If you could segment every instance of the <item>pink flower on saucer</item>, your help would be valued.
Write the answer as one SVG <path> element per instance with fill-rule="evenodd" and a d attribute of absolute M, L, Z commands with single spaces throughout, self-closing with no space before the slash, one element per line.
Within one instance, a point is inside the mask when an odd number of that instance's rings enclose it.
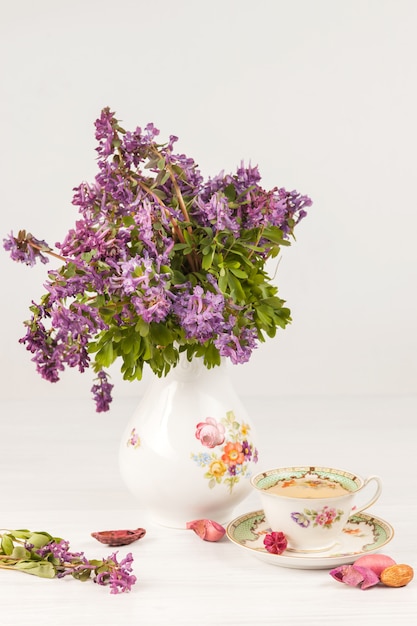
<path fill-rule="evenodd" d="M 223 443 L 225 439 L 225 427 L 214 418 L 208 416 L 205 421 L 197 424 L 195 436 L 200 440 L 203 445 L 209 448 L 213 448 Z"/>
<path fill-rule="evenodd" d="M 280 554 L 286 550 L 288 543 L 285 534 L 281 532 L 272 532 L 265 535 L 264 540 L 264 545 L 267 551 L 274 554 Z"/>

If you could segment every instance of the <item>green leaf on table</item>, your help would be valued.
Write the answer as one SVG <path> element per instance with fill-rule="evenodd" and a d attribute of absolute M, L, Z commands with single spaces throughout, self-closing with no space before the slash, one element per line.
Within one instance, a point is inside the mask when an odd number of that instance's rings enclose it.
<path fill-rule="evenodd" d="M 44 532 L 34 532 L 29 535 L 27 542 L 33 545 L 35 549 L 41 548 L 55 539 L 48 533 Z"/>
<path fill-rule="evenodd" d="M 19 539 L 23 539 L 25 540 L 30 536 L 31 532 L 30 530 L 24 529 L 20 529 L 16 530 L 10 531 L 10 533 L 14 538 Z"/>
<path fill-rule="evenodd" d="M 84 568 L 86 569 L 81 569 L 73 572 L 72 574 L 73 578 L 74 578 L 83 582 L 87 581 L 91 576 L 92 571 L 88 568 Z"/>
<path fill-rule="evenodd" d="M 12 539 L 8 534 L 4 534 L 1 540 L 1 543 L 0 552 L 6 555 L 12 555 L 14 547 L 14 544 Z"/>
<path fill-rule="evenodd" d="M 18 545 L 16 547 L 15 545 L 11 556 L 11 558 L 16 559 L 29 559 L 30 557 L 30 553 L 24 546 Z"/>
<path fill-rule="evenodd" d="M 43 578 L 53 578 L 56 576 L 56 572 L 55 568 L 51 562 L 47 561 L 42 561 L 22 560 L 11 567 L 14 569 Z"/>

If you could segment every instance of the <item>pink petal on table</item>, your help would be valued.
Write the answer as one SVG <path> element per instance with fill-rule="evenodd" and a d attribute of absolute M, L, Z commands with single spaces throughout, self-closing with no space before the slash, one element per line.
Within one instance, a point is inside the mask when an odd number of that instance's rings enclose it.
<path fill-rule="evenodd" d="M 212 520 L 206 519 L 202 519 L 198 520 L 194 520 L 186 523 L 186 528 L 193 530 L 202 540 L 214 542 L 220 540 L 224 535 L 226 531 L 223 526 Z"/>
<path fill-rule="evenodd" d="M 365 589 L 375 585 L 380 582 L 380 578 L 371 568 L 358 566 L 354 564 L 352 567 L 362 575 L 363 581 L 361 585 L 361 589 Z"/>
<path fill-rule="evenodd" d="M 332 577 L 336 580 L 352 586 L 360 586 L 362 590 L 372 586 L 375 585 L 379 582 L 379 577 L 369 568 L 352 565 L 344 565 L 334 569 L 329 572 Z"/>

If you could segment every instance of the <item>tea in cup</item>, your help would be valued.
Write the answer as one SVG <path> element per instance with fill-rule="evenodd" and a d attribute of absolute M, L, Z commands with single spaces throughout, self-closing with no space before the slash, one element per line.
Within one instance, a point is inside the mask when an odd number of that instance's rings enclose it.
<path fill-rule="evenodd" d="M 313 466 L 272 469 L 258 474 L 251 479 L 251 483 L 260 496 L 266 519 L 272 530 L 284 532 L 288 542 L 288 550 L 307 552 L 328 550 L 337 542 L 350 516 L 361 512 L 376 502 L 382 492 L 382 483 L 378 476 L 372 475 L 365 479 L 344 470 Z M 376 489 L 372 497 L 364 504 L 354 508 L 357 495 L 373 480 L 376 484 Z"/>

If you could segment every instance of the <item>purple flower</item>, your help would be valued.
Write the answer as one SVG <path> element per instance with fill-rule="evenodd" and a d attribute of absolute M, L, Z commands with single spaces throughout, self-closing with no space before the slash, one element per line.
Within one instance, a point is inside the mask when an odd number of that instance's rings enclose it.
<path fill-rule="evenodd" d="M 99 140 L 99 145 L 96 150 L 102 156 L 107 156 L 113 153 L 113 142 L 115 135 L 114 126 L 116 122 L 113 111 L 111 113 L 108 107 L 102 110 L 100 117 L 96 120 L 95 125 L 96 131 L 95 135 L 97 140 Z"/>
<path fill-rule="evenodd" d="M 104 260 L 108 257 L 119 259 L 121 255 L 123 247 L 119 244 L 124 240 L 129 238 L 129 233 L 127 229 L 121 229 L 117 236 L 117 241 L 109 228 L 102 226 L 97 229 L 88 221 L 80 220 L 76 222 L 76 228 L 70 230 L 62 243 L 57 243 L 57 247 L 61 250 L 62 254 L 68 257 L 76 256 L 82 259 L 82 255 L 89 253 L 89 262 L 100 259 Z"/>
<path fill-rule="evenodd" d="M 32 361 L 36 363 L 36 368 L 39 374 L 45 379 L 51 382 L 56 382 L 60 379 L 58 372 L 65 370 L 62 361 L 62 349 L 51 335 L 51 331 L 47 331 L 42 322 L 33 315 L 31 321 L 27 323 L 27 330 L 26 335 L 19 340 L 19 342 L 26 345 L 27 350 L 34 354 Z"/>
<path fill-rule="evenodd" d="M 60 299 L 52 295 L 51 300 L 47 305 L 38 306 L 34 304 L 32 309 L 34 313 L 30 321 L 26 323 L 27 329 L 26 335 L 20 339 L 21 343 L 26 344 L 26 348 L 34 355 L 32 359 L 36 364 L 37 370 L 43 378 L 51 382 L 57 382 L 59 378 L 59 372 L 64 370 L 65 366 L 77 367 L 81 373 L 89 366 L 90 359 L 87 348 L 89 340 L 98 332 L 106 327 L 94 308 L 79 302 L 74 302 L 67 308 L 62 305 Z M 52 325 L 52 329 L 47 330 L 42 320 L 47 320 Z"/>
<path fill-rule="evenodd" d="M 161 264 L 164 259 L 159 257 L 151 258 L 147 252 L 143 252 L 143 257 L 136 257 L 121 265 L 122 274 L 121 279 L 121 290 L 127 295 L 131 296 L 131 301 L 137 314 L 147 323 L 154 322 L 161 322 L 166 318 L 171 309 L 172 303 L 169 297 L 169 290 L 167 286 L 170 276 L 168 273 L 161 272 Z"/>
<path fill-rule="evenodd" d="M 82 580 L 86 580 L 93 574 L 93 581 L 100 585 L 106 586 L 110 586 L 110 593 L 115 594 L 130 591 L 136 580 L 136 576 L 132 574 L 133 555 L 129 553 L 119 563 L 116 552 L 100 561 L 95 560 L 90 562 L 85 556 L 83 552 L 70 552 L 69 547 L 69 542 L 64 540 L 59 541 L 51 541 L 41 548 L 35 550 L 36 555 L 41 558 L 47 560 L 52 556 L 57 577 L 62 578 L 69 575 Z"/>
<path fill-rule="evenodd" d="M 247 440 L 243 440 L 245 441 L 242 441 L 242 451 L 244 455 L 246 460 L 250 461 L 252 457 L 252 447 Z"/>
<path fill-rule="evenodd" d="M 248 190 L 258 184 L 261 179 L 261 176 L 259 172 L 258 166 L 252 167 L 250 163 L 248 167 L 245 167 L 243 162 L 241 162 L 240 167 L 238 167 L 235 179 L 236 179 L 236 186 L 239 194 L 244 190 Z"/>
<path fill-rule="evenodd" d="M 298 512 L 292 512 L 291 515 L 291 519 L 295 522 L 300 526 L 304 528 L 306 528 L 310 525 L 311 521 L 302 513 Z"/>
<path fill-rule="evenodd" d="M 54 558 L 59 560 L 60 564 L 63 564 L 69 562 L 74 559 L 82 558 L 84 553 L 80 552 L 75 553 L 69 551 L 69 542 L 65 540 L 61 540 L 59 541 L 52 541 L 48 543 L 43 547 L 36 550 L 36 554 L 44 558 L 51 554 Z"/>
<path fill-rule="evenodd" d="M 237 236 L 239 235 L 240 227 L 225 195 L 219 192 L 212 195 L 205 204 L 201 198 L 197 199 L 197 205 L 199 210 L 198 214 L 205 224 L 212 224 L 215 231 L 230 230 Z"/>
<path fill-rule="evenodd" d="M 91 390 L 93 395 L 94 400 L 96 403 L 96 412 L 102 412 L 107 411 L 112 400 L 111 392 L 114 386 L 108 382 L 108 377 L 106 373 L 102 370 L 98 372 L 96 381 Z"/>
<path fill-rule="evenodd" d="M 223 314 L 225 303 L 222 294 L 203 290 L 202 286 L 198 285 L 191 289 L 188 285 L 188 291 L 180 292 L 174 301 L 173 310 L 185 332 L 186 337 L 195 339 L 202 343 L 214 338 L 218 333 L 223 331 L 225 324 Z"/>
<path fill-rule="evenodd" d="M 14 237 L 12 232 L 7 238 L 3 239 L 3 248 L 10 253 L 12 260 L 23 263 L 33 267 L 38 259 L 44 264 L 48 263 L 49 259 L 41 252 L 51 250 L 45 241 L 36 239 L 29 232 L 27 235 L 25 231 L 20 231 L 18 237 Z"/>
<path fill-rule="evenodd" d="M 159 130 L 150 122 L 145 128 L 144 133 L 140 127 L 138 127 L 133 132 L 127 131 L 123 138 L 121 149 L 123 152 L 126 163 L 135 167 L 139 165 L 145 154 L 147 149 L 159 134 Z"/>
<path fill-rule="evenodd" d="M 217 347 L 221 356 L 228 357 L 235 364 L 243 364 L 249 360 L 253 350 L 257 347 L 257 332 L 255 328 L 247 328 L 245 327 L 236 332 L 239 333 L 234 335 L 232 331 L 223 333 L 219 333 L 218 337 L 214 341 L 215 346 Z"/>
<path fill-rule="evenodd" d="M 129 553 L 118 563 L 117 556 L 117 551 L 109 557 L 103 560 L 105 567 L 103 570 L 98 572 L 94 579 L 95 582 L 101 585 L 110 585 L 111 593 L 114 594 L 130 591 L 136 580 L 136 576 L 132 574 L 133 555 Z"/>

